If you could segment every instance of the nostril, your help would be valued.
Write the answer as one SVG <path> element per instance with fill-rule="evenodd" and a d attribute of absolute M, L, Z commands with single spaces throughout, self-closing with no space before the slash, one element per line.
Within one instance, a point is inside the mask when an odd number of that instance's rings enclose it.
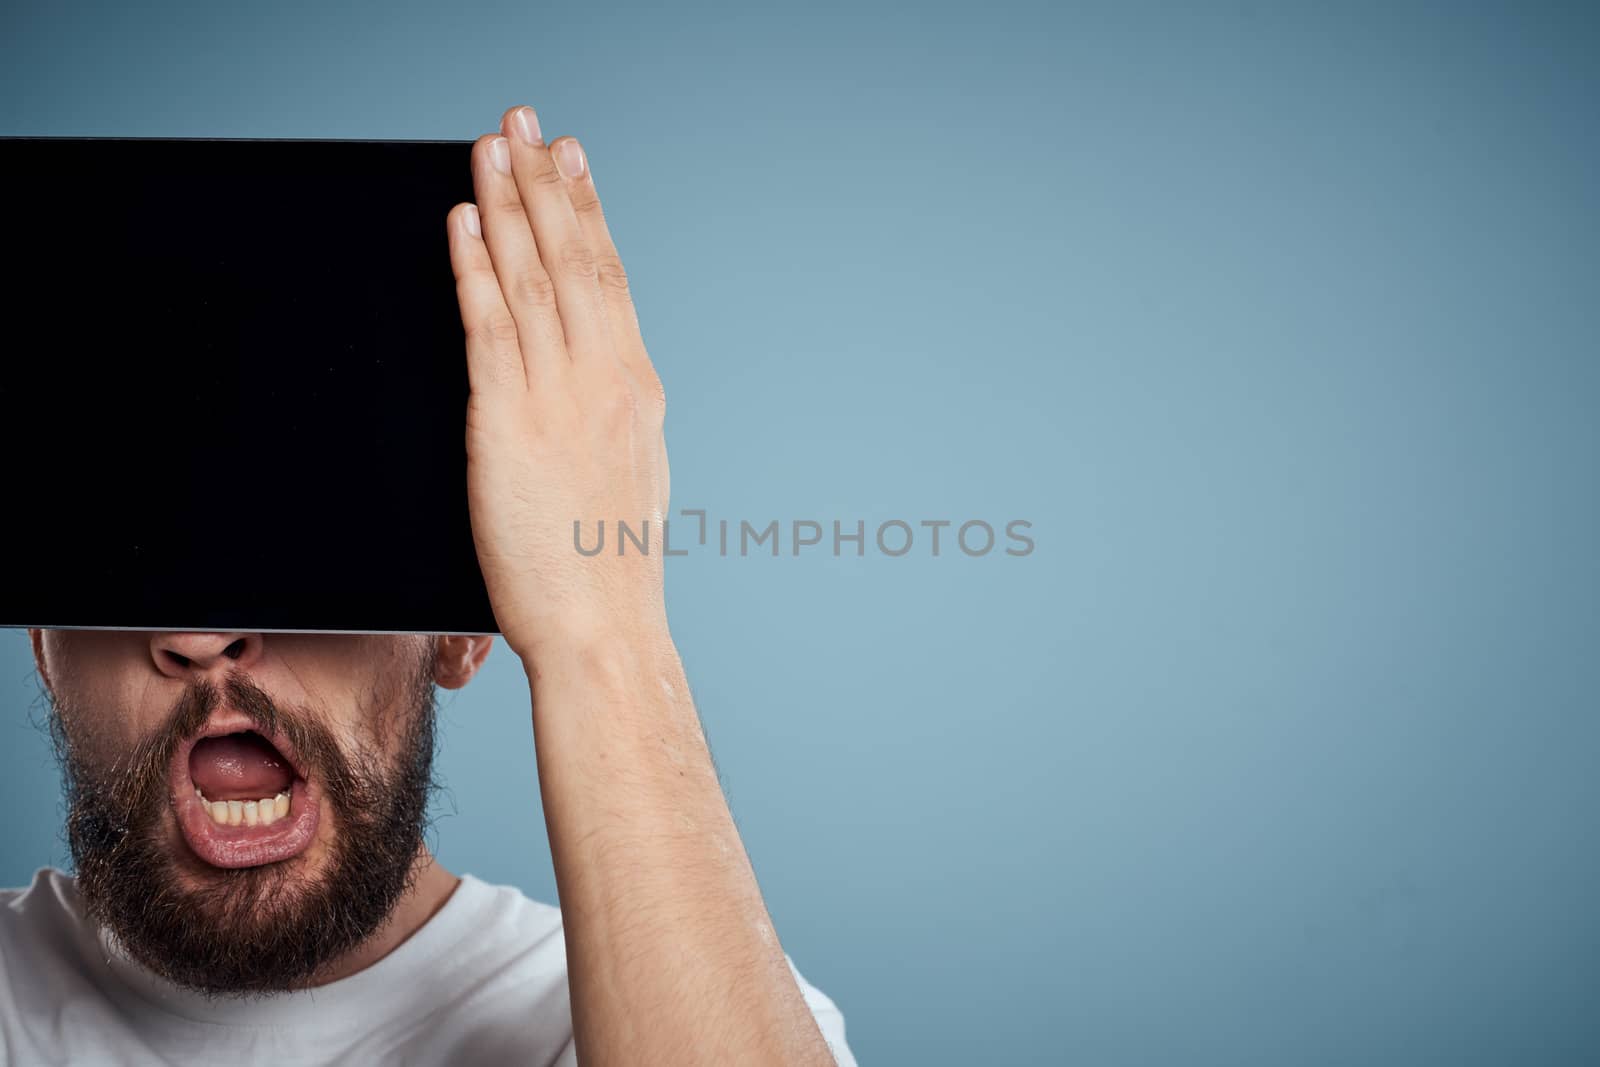
<path fill-rule="evenodd" d="M 254 656 L 261 647 L 261 638 L 253 634 L 199 633 L 183 633 L 161 634 L 152 640 L 151 653 L 159 670 L 168 675 L 179 675 L 199 671 L 217 671 L 234 669 L 228 662 L 243 663 Z"/>

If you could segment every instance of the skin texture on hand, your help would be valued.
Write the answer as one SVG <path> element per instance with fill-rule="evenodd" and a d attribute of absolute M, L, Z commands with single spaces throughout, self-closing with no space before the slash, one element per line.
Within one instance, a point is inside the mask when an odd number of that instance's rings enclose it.
<path fill-rule="evenodd" d="M 669 476 L 662 430 L 665 407 L 663 389 L 644 347 L 624 271 L 612 241 L 582 147 L 570 137 L 546 147 L 531 109 L 512 109 L 504 123 L 507 135 L 487 135 L 477 140 L 472 154 L 477 205 L 459 204 L 449 215 L 451 253 L 465 332 L 470 388 L 467 422 L 469 503 L 477 553 L 499 626 L 511 648 L 525 656 L 541 643 L 573 633 L 598 637 L 604 628 L 665 629 L 660 550 L 585 557 L 573 547 L 573 522 L 649 524 L 657 535 L 668 504 Z"/>
<path fill-rule="evenodd" d="M 564 924 L 575 1043 L 584 1064 L 830 1064 L 834 1061 L 784 957 L 716 775 L 665 618 L 661 550 L 584 556 L 573 545 L 573 523 L 650 522 L 658 535 L 669 493 L 661 385 L 645 351 L 625 278 L 581 147 L 570 137 L 545 145 L 532 109 L 514 108 L 503 115 L 500 134 L 481 137 L 472 150 L 477 205 L 456 205 L 447 222 L 465 334 L 471 394 L 467 414 L 469 504 L 475 542 L 497 623 L 528 671 L 540 784 Z"/>

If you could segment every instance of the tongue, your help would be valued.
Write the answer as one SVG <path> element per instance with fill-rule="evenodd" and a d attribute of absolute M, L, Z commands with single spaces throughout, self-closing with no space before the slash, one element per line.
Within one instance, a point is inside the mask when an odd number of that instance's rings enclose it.
<path fill-rule="evenodd" d="M 291 787 L 295 776 L 291 767 L 270 743 L 255 733 L 238 733 L 219 737 L 205 738 L 196 743 L 190 757 L 191 778 L 208 800 L 256 799 L 273 796 Z"/>

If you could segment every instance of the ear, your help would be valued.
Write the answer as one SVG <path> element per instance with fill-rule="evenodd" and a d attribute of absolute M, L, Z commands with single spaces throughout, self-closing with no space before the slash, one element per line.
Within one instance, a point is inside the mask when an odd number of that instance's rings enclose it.
<path fill-rule="evenodd" d="M 29 628 L 28 632 L 36 670 L 47 689 L 53 693 L 45 663 L 43 647 L 43 630 L 38 628 Z"/>
<path fill-rule="evenodd" d="M 462 635 L 445 635 L 436 638 L 436 652 L 434 672 L 434 680 L 441 688 L 457 689 L 466 685 L 475 675 L 490 651 L 493 640 L 493 635 L 466 636 Z"/>

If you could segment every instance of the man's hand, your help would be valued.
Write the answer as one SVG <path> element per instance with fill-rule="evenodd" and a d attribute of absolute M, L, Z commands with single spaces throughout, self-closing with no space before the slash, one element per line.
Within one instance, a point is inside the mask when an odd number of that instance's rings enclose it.
<path fill-rule="evenodd" d="M 470 386 L 467 423 L 469 505 L 476 549 L 495 615 L 506 642 L 526 660 L 539 646 L 558 641 L 609 639 L 619 630 L 665 635 L 660 524 L 668 505 L 668 468 L 663 437 L 664 394 L 644 346 L 621 262 L 609 233 L 583 149 L 573 137 L 544 144 L 532 108 L 507 111 L 502 134 L 479 137 L 472 152 L 477 205 L 459 204 L 449 215 L 451 253 L 465 333 Z M 638 535 L 648 523 L 650 551 L 616 555 L 616 524 L 621 519 Z M 574 522 L 581 522 L 586 544 L 593 544 L 602 520 L 611 535 L 607 552 L 588 558 L 574 548 Z"/>
<path fill-rule="evenodd" d="M 512 109 L 502 119 L 503 136 L 479 138 L 472 153 L 478 206 L 459 205 L 449 214 L 450 243 L 467 341 L 470 385 L 467 434 L 471 523 L 496 620 L 529 674 L 539 780 L 563 918 L 575 1044 L 585 1064 L 830 1064 L 835 1062 L 784 956 L 723 795 L 665 618 L 659 536 L 668 496 L 661 388 L 642 343 L 632 304 L 581 148 L 569 137 L 545 147 L 530 109 Z M 572 524 L 620 521 L 653 529 L 650 553 L 583 555 L 574 546 Z"/>

